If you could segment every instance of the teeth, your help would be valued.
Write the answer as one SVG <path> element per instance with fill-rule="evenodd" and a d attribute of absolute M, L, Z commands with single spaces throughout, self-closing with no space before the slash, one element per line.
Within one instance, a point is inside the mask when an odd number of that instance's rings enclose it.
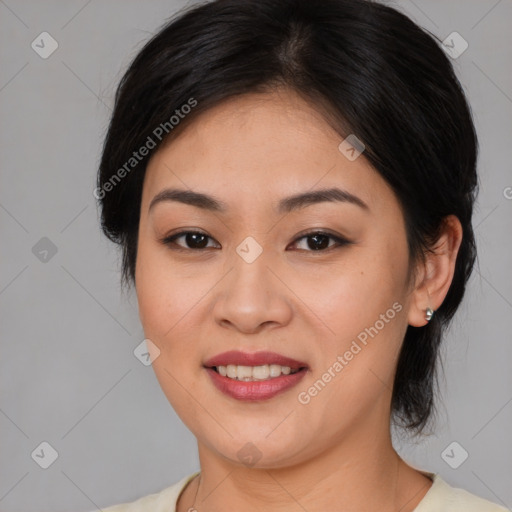
<path fill-rule="evenodd" d="M 276 377 L 280 376 L 282 367 L 279 365 L 277 365 L 273 364 L 269 366 L 269 369 L 270 377 Z"/>
<path fill-rule="evenodd" d="M 252 381 L 265 380 L 278 377 L 282 375 L 289 375 L 297 372 L 299 370 L 292 370 L 290 367 L 273 364 L 269 365 L 253 366 L 232 365 L 214 367 L 220 375 L 236 380 L 245 381 Z"/>

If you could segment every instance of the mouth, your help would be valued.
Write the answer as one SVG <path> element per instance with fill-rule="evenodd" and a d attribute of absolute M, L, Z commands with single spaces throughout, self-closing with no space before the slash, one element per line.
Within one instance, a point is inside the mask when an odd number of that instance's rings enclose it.
<path fill-rule="evenodd" d="M 283 375 L 292 375 L 306 368 L 304 367 L 293 369 L 288 366 L 283 366 L 275 364 L 255 366 L 233 365 L 232 364 L 226 366 L 222 365 L 210 367 L 220 375 L 233 380 L 248 382 L 250 382 L 275 379 Z"/>
<path fill-rule="evenodd" d="M 204 366 L 216 388 L 225 394 L 238 400 L 255 401 L 267 400 L 295 386 L 305 375 L 309 368 L 307 364 L 272 352 L 247 353 L 238 351 L 230 351 L 216 356 L 205 362 Z"/>

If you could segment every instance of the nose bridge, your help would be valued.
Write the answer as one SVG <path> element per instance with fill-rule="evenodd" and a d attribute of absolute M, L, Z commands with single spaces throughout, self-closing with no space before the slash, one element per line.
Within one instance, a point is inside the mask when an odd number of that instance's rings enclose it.
<path fill-rule="evenodd" d="M 214 310 L 217 322 L 228 323 L 243 331 L 253 331 L 259 328 L 262 324 L 272 322 L 282 323 L 288 321 L 290 310 L 282 285 L 271 270 L 272 266 L 272 256 L 269 249 L 265 250 L 253 237 L 247 237 L 236 248 L 229 265 L 232 269 L 224 281 L 220 294 L 217 298 Z"/>
<path fill-rule="evenodd" d="M 258 294 L 268 295 L 272 285 L 269 281 L 270 273 L 268 268 L 271 264 L 270 257 L 270 251 L 268 248 L 264 250 L 263 246 L 252 236 L 247 236 L 236 248 L 232 260 L 234 268 L 229 284 L 231 295 L 235 294 L 241 297 L 249 296 L 257 299 Z"/>

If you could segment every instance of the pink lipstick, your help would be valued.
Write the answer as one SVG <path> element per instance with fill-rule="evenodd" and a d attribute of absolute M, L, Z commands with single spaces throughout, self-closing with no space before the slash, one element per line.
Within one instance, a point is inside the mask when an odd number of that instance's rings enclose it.
<path fill-rule="evenodd" d="M 247 401 L 259 401 L 269 399 L 295 386 L 306 374 L 308 367 L 306 363 L 272 352 L 264 352 L 250 353 L 238 351 L 229 351 L 217 355 L 207 360 L 204 366 L 216 388 L 225 394 L 235 399 Z"/>

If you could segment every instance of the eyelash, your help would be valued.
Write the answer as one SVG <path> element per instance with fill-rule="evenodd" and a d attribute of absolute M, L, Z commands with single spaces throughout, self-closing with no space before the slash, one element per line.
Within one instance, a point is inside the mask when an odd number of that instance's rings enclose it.
<path fill-rule="evenodd" d="M 314 253 L 327 253 L 334 249 L 338 249 L 344 246 L 352 244 L 353 242 L 325 231 L 311 231 L 294 240 L 293 244 L 295 244 L 299 241 L 316 235 L 325 236 L 335 241 L 338 244 L 325 249 L 313 250 L 300 250 L 302 251 Z M 190 230 L 188 231 L 182 231 L 167 237 L 166 237 L 159 241 L 170 248 L 171 250 L 188 252 L 192 251 L 197 252 L 201 252 L 209 248 L 189 248 L 180 246 L 175 243 L 175 240 L 189 234 L 203 235 L 212 241 L 213 239 L 205 233 L 195 230 Z"/>

